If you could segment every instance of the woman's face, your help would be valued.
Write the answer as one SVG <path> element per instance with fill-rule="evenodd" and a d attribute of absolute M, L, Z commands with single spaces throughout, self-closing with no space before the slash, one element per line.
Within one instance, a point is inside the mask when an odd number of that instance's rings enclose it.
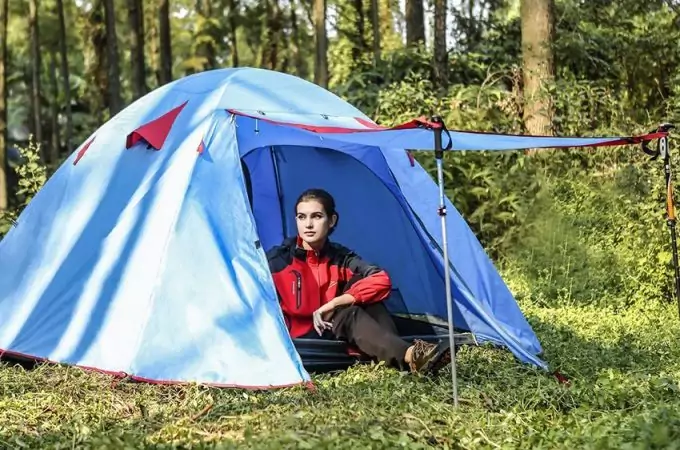
<path fill-rule="evenodd" d="M 330 230 L 335 224 L 337 220 L 336 216 L 328 217 L 322 204 L 316 200 L 307 200 L 297 204 L 296 219 L 298 234 L 303 241 L 313 248 L 320 248 L 325 242 L 328 236 Z"/>

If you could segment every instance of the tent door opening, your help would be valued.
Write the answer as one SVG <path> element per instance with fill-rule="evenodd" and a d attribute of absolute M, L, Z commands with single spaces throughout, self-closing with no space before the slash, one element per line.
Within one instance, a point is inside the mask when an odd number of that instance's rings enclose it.
<path fill-rule="evenodd" d="M 354 250 L 364 259 L 387 269 L 393 283 L 393 292 L 386 305 L 394 317 L 400 334 L 411 339 L 437 340 L 441 337 L 448 338 L 448 330 L 444 317 L 440 325 L 413 319 L 413 315 L 433 313 L 435 301 L 444 297 L 444 282 L 407 212 L 376 172 L 380 171 L 384 177 L 390 173 L 383 158 L 375 161 L 374 167 L 369 168 L 366 164 L 342 152 L 325 148 L 284 146 L 258 148 L 243 157 L 252 181 L 252 198 L 253 212 L 263 248 L 267 251 L 282 242 L 284 238 L 294 236 L 297 229 L 295 221 L 295 203 L 302 192 L 310 188 L 323 188 L 334 197 L 339 215 L 338 225 L 332 240 Z M 325 347 L 323 342 L 313 340 L 295 340 L 306 366 L 323 369 L 338 364 L 344 365 L 348 358 L 355 362 L 356 357 L 341 351 L 342 360 L 329 344 Z M 321 354 L 321 361 L 317 357 L 321 348 L 326 348 Z M 341 342 L 335 346 L 342 349 Z"/>

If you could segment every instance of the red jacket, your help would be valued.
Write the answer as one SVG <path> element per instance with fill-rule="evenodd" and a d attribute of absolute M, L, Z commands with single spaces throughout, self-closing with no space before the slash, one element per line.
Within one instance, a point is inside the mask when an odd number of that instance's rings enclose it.
<path fill-rule="evenodd" d="M 313 329 L 312 313 L 333 298 L 346 293 L 351 295 L 356 299 L 356 303 L 370 303 L 384 300 L 389 296 L 391 289 L 391 280 L 385 271 L 364 261 L 354 252 L 338 244 L 328 242 L 318 254 L 314 251 L 303 249 L 300 238 L 287 238 L 281 246 L 273 247 L 267 255 L 280 303 L 290 335 L 294 338 L 304 335 Z"/>

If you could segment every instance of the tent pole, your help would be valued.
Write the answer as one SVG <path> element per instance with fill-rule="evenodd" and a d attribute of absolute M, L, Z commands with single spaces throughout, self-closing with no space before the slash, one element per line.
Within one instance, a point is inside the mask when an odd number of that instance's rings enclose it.
<path fill-rule="evenodd" d="M 667 211 L 667 224 L 670 230 L 671 234 L 672 253 L 674 265 L 675 283 L 676 297 L 678 304 L 678 311 L 680 316 L 680 269 L 678 259 L 678 253 L 676 231 L 676 221 L 677 223 L 672 184 L 672 176 L 670 150 L 668 140 L 668 136 L 662 136 L 658 142 L 658 153 L 662 156 L 664 163 L 664 167 L 666 187 L 666 195 L 667 199 L 666 203 Z M 669 124 L 664 124 L 659 128 L 664 131 L 669 131 L 673 126 Z"/>
<path fill-rule="evenodd" d="M 458 407 L 457 381 L 456 352 L 454 330 L 453 307 L 451 291 L 450 272 L 447 237 L 445 193 L 444 188 L 443 165 L 443 153 L 442 140 L 443 122 L 440 116 L 434 116 L 431 121 L 439 126 L 434 129 L 435 151 L 439 192 L 439 202 L 438 213 L 441 218 L 443 255 L 444 261 L 444 270 L 445 286 L 447 309 L 449 328 L 449 339 L 451 355 L 452 383 L 454 407 Z"/>

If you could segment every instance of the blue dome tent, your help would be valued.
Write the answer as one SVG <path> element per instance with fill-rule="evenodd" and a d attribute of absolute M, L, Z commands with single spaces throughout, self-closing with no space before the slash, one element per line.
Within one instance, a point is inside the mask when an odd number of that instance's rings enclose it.
<path fill-rule="evenodd" d="M 287 333 L 264 252 L 296 231 L 292 208 L 299 193 L 310 186 L 326 188 L 336 199 L 342 220 L 333 238 L 389 270 L 396 291 L 388 306 L 396 316 L 422 316 L 448 323 L 445 274 L 450 273 L 455 329 L 472 334 L 477 342 L 489 342 L 509 349 L 519 360 L 545 368 L 539 341 L 484 250 L 454 206 L 446 198 L 449 270 L 445 270 L 437 184 L 404 149 L 433 150 L 437 124 L 419 119 L 390 129 L 378 126 L 357 109 L 319 86 L 292 76 L 266 70 L 243 68 L 203 72 L 172 82 L 140 98 L 91 134 L 45 184 L 0 244 L 0 353 L 58 362 L 128 376 L 137 380 L 168 383 L 193 382 L 213 385 L 264 388 L 309 383 L 310 377 L 299 349 Z M 510 136 L 449 131 L 441 135 L 447 151 L 593 146 L 635 143 L 658 135 L 629 138 L 559 138 Z"/>

